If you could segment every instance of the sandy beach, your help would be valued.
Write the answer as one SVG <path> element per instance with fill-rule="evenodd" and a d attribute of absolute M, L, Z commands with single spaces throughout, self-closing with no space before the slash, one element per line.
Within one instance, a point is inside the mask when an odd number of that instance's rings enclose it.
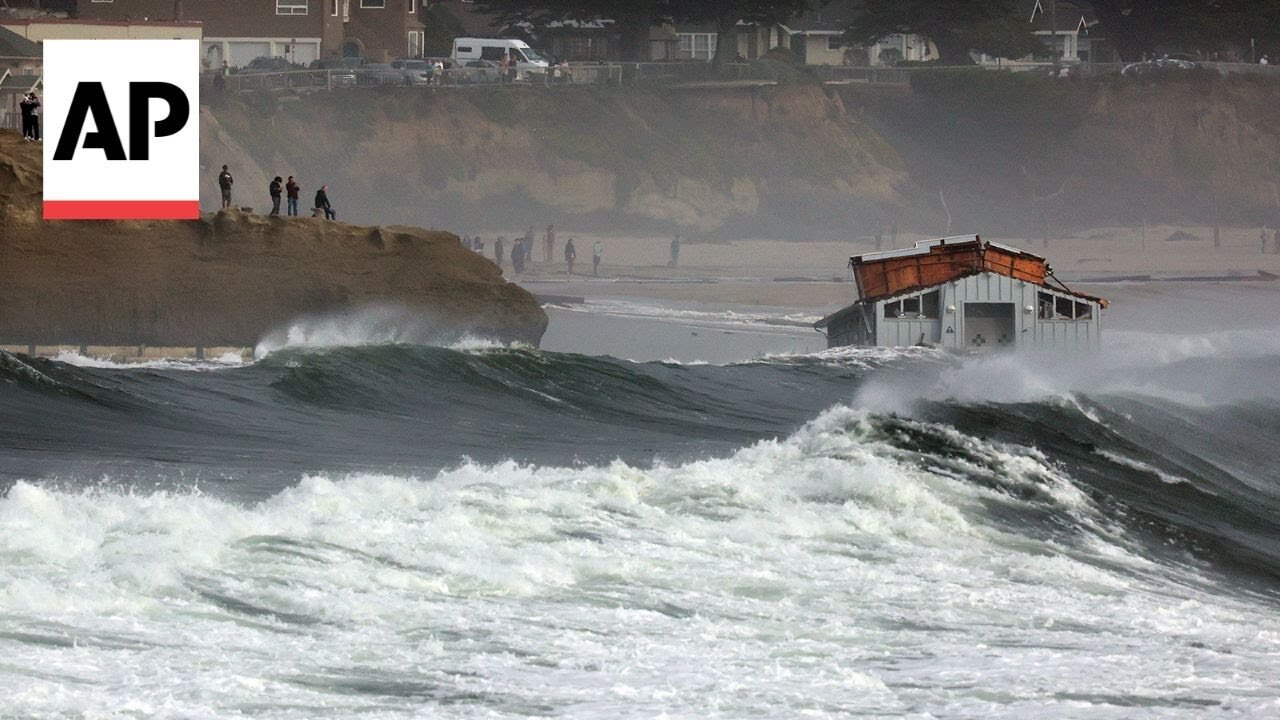
<path fill-rule="evenodd" d="M 669 267 L 670 238 L 604 237 L 559 233 L 561 240 L 574 236 L 579 259 L 572 279 L 567 274 L 560 244 L 555 262 L 543 264 L 541 238 L 535 252 L 535 262 L 517 277 L 506 263 L 505 274 L 544 300 L 551 322 L 542 346 L 549 350 L 611 355 L 636 359 L 671 359 L 728 362 L 774 353 L 813 352 L 825 348 L 825 340 L 808 323 L 857 299 L 846 266 L 849 256 L 874 251 L 874 240 L 799 242 L 767 240 L 682 244 L 678 267 Z M 1280 324 L 1280 282 L 1261 279 L 1180 281 L 1173 278 L 1259 278 L 1259 271 L 1280 275 L 1280 258 L 1269 235 L 1266 254 L 1261 252 L 1257 228 L 1223 229 L 1220 247 L 1213 247 L 1212 228 L 1148 226 L 1144 243 L 1142 228 L 1106 228 L 1051 240 L 1049 245 L 1012 238 L 987 238 L 1046 257 L 1060 279 L 1071 288 L 1110 300 L 1105 316 L 1107 332 L 1134 330 L 1181 334 L 1208 333 L 1227 329 L 1266 328 Z M 602 243 L 604 260 L 599 277 L 591 277 L 591 246 L 597 239 Z M 906 248 L 925 235 L 901 235 L 895 247 Z M 893 249 L 886 238 L 882 249 Z"/>
<path fill-rule="evenodd" d="M 541 295 L 649 298 L 685 302 L 823 309 L 853 300 L 846 263 L 851 256 L 876 250 L 870 237 L 847 241 L 803 242 L 751 239 L 722 243 L 682 242 L 678 267 L 668 267 L 671 237 L 605 237 L 559 232 L 556 255 L 551 264 L 542 262 L 542 242 L 539 236 L 532 263 L 521 276 L 515 276 L 508 261 L 503 268 L 508 277 Z M 1214 247 L 1212 227 L 1151 226 L 1144 228 L 1103 228 L 1041 242 L 1015 238 L 983 236 L 990 240 L 1045 256 L 1061 281 L 1089 286 L 1094 281 L 1150 275 L 1156 278 L 1199 276 L 1257 276 L 1259 271 L 1280 275 L 1280 256 L 1269 236 L 1266 253 L 1260 252 L 1259 228 L 1223 228 L 1220 247 Z M 578 256 L 575 278 L 568 278 L 562 253 L 564 240 L 573 237 Z M 905 248 L 932 236 L 902 233 L 894 244 L 885 238 L 881 249 Z M 590 277 L 592 245 L 599 239 L 604 249 L 599 278 Z M 492 256 L 492 235 L 486 238 L 486 255 Z M 1170 236 L 1189 239 L 1168 240 Z"/>

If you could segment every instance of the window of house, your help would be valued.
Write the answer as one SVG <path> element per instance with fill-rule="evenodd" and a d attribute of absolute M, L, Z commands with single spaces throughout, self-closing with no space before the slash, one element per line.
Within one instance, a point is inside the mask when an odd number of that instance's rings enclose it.
<path fill-rule="evenodd" d="M 407 38 L 407 57 L 413 58 L 422 57 L 425 35 L 425 31 L 409 31 Z"/>
<path fill-rule="evenodd" d="M 1092 306 L 1086 302 L 1042 292 L 1038 294 L 1038 318 L 1042 320 L 1092 320 Z"/>
<path fill-rule="evenodd" d="M 1054 298 L 1050 293 L 1038 293 L 1038 311 L 1037 315 L 1040 320 L 1048 320 L 1053 318 Z"/>
<path fill-rule="evenodd" d="M 276 0 L 276 15 L 306 15 L 308 11 L 308 0 Z"/>
<path fill-rule="evenodd" d="M 407 11 L 410 15 L 416 12 L 416 8 L 417 2 L 416 0 L 407 0 Z"/>
<path fill-rule="evenodd" d="M 903 298 L 898 300 L 887 302 L 885 306 L 885 317 L 892 319 L 935 319 L 939 318 L 940 300 L 940 291 L 935 291 Z"/>
<path fill-rule="evenodd" d="M 386 0 L 360 0 L 360 7 L 363 9 L 380 9 L 385 8 L 385 4 Z"/>
<path fill-rule="evenodd" d="M 844 45 L 841 36 L 837 35 L 827 36 L 827 50 L 838 51 L 843 49 Z"/>
<path fill-rule="evenodd" d="M 109 3 L 114 1 L 112 0 L 91 0 L 91 2 L 96 3 Z"/>
<path fill-rule="evenodd" d="M 698 60 L 713 60 L 717 44 L 717 35 L 713 33 L 679 33 L 678 37 L 680 44 L 680 57 Z"/>

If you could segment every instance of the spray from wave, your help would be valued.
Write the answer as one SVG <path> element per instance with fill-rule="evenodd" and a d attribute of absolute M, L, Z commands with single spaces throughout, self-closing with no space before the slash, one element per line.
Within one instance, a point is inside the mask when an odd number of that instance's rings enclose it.
<path fill-rule="evenodd" d="M 419 309 L 385 306 L 364 308 L 346 313 L 295 319 L 286 326 L 267 332 L 254 348 L 254 357 L 259 359 L 282 349 L 316 349 L 387 345 L 405 345 L 434 346 L 473 351 L 508 347 L 503 343 L 461 332 L 437 321 L 429 312 Z"/>

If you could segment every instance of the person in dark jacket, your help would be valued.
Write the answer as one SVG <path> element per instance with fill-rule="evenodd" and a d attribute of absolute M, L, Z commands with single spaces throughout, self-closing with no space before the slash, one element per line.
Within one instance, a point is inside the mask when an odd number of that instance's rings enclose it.
<path fill-rule="evenodd" d="M 568 274 L 571 277 L 574 273 L 574 264 L 576 260 L 576 250 L 573 238 L 569 238 L 564 249 L 564 257 L 567 264 Z"/>
<path fill-rule="evenodd" d="M 283 186 L 282 177 L 276 176 L 269 185 L 269 192 L 272 203 L 272 209 L 269 214 L 274 216 L 279 215 Z"/>
<path fill-rule="evenodd" d="M 323 185 L 316 193 L 314 203 L 314 207 L 318 209 L 323 209 L 326 219 L 336 219 L 336 213 L 332 208 L 329 200 L 327 196 L 327 185 Z"/>
<path fill-rule="evenodd" d="M 525 267 L 525 260 L 526 256 L 522 237 L 516 237 L 513 242 L 511 253 L 511 257 L 513 268 L 516 273 L 522 273 Z"/>
<path fill-rule="evenodd" d="M 27 141 L 34 141 L 38 139 L 38 112 L 39 102 L 34 93 L 27 93 L 19 104 L 21 112 L 23 139 Z"/>
<path fill-rule="evenodd" d="M 501 235 L 495 241 L 494 248 L 495 263 L 501 268 L 503 260 L 505 240 Z"/>
<path fill-rule="evenodd" d="M 227 208 L 231 207 L 231 194 L 232 186 L 234 181 L 231 173 L 230 173 L 227 165 L 223 165 L 221 173 L 218 176 L 218 183 L 221 191 L 222 201 L 221 208 Z"/>
<path fill-rule="evenodd" d="M 293 176 L 289 176 L 285 187 L 287 199 L 287 212 L 289 216 L 298 216 L 298 204 L 300 187 L 296 182 Z"/>

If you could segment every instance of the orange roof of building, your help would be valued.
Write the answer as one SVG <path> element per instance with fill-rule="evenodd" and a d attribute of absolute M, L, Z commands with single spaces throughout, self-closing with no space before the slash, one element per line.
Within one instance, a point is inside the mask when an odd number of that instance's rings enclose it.
<path fill-rule="evenodd" d="M 850 262 L 861 301 L 874 301 L 939 285 L 983 272 L 990 272 L 1047 287 L 1046 277 L 1052 277 L 1051 268 L 1043 257 L 1011 247 L 982 240 L 977 234 L 916 242 L 912 248 L 869 253 L 852 257 Z M 1107 306 L 1107 300 L 1071 291 L 1062 285 L 1062 291 Z"/>

